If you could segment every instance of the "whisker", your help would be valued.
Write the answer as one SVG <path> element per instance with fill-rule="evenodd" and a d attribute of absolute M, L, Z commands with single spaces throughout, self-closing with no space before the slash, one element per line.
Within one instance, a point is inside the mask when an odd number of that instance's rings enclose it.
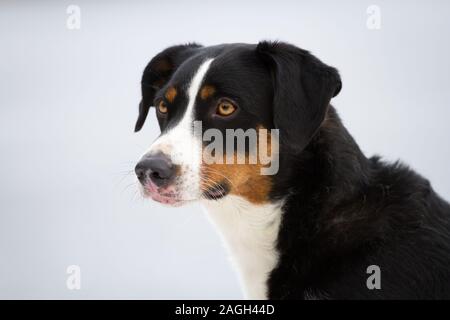
<path fill-rule="evenodd" d="M 205 167 L 205 168 L 202 169 L 208 173 L 211 173 L 216 174 L 226 179 L 232 186 L 232 187 L 237 189 L 237 185 L 236 187 L 233 182 L 226 176 L 222 173 L 214 169 Z"/>

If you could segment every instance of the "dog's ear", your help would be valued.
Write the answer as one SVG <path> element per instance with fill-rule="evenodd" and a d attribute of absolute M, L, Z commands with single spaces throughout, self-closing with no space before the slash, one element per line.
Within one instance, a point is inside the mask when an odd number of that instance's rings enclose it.
<path fill-rule="evenodd" d="M 305 148 L 319 128 L 325 117 L 331 98 L 337 95 L 341 89 L 341 81 L 337 70 L 325 64 L 308 52 L 289 44 L 280 42 L 264 42 L 257 44 L 257 53 L 263 60 L 271 72 L 274 90 L 273 117 L 275 128 L 279 129 L 280 141 L 295 152 L 299 152 Z"/>
<path fill-rule="evenodd" d="M 146 119 L 150 107 L 153 103 L 155 93 L 167 83 L 172 75 L 179 66 L 184 61 L 194 54 L 197 48 L 201 47 L 200 45 L 193 43 L 192 44 L 180 45 L 169 47 L 155 56 L 148 64 L 144 70 L 141 82 L 142 99 L 139 105 L 139 115 L 135 127 L 135 132 L 139 131 L 142 127 Z"/>

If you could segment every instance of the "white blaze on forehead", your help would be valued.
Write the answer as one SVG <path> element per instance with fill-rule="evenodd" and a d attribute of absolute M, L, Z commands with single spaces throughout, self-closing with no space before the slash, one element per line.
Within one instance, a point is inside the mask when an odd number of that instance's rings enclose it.
<path fill-rule="evenodd" d="M 162 152 L 170 157 L 172 163 L 183 166 L 183 171 L 181 179 L 187 184 L 191 190 L 199 190 L 201 155 L 201 140 L 194 136 L 193 124 L 195 101 L 205 76 L 213 60 L 214 59 L 210 58 L 202 62 L 191 80 L 187 88 L 188 103 L 184 114 L 179 123 L 157 139 L 150 148 L 149 153 L 153 153 Z"/>
<path fill-rule="evenodd" d="M 182 121 L 189 117 L 191 117 L 189 122 L 190 126 L 192 122 L 193 111 L 195 103 L 196 98 L 200 89 L 200 87 L 213 59 L 208 59 L 202 63 L 196 73 L 192 79 L 188 89 L 188 99 L 189 99 L 185 115 Z"/>
<path fill-rule="evenodd" d="M 185 151 L 189 151 L 193 141 L 187 141 L 192 139 L 193 133 L 193 122 L 195 101 L 205 76 L 213 59 L 207 59 L 206 61 L 202 62 L 187 87 L 188 104 L 187 104 L 185 112 L 182 118 L 177 125 L 161 136 L 153 143 L 149 151 L 151 152 L 160 151 L 164 152 L 173 157 L 172 160 L 174 163 L 181 164 L 179 160 L 183 160 L 176 158 L 182 153 L 193 153 L 191 152 L 182 152 Z M 183 141 L 182 145 L 175 144 Z"/>

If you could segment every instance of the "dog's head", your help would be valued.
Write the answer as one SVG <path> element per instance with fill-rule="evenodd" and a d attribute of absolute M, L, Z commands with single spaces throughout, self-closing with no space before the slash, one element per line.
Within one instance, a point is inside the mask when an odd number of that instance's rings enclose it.
<path fill-rule="evenodd" d="M 136 173 L 145 195 L 165 204 L 178 205 L 188 201 L 203 199 L 216 200 L 231 194 L 242 197 L 253 203 L 263 203 L 270 200 L 273 183 L 277 175 L 276 170 L 264 175 L 261 168 L 271 166 L 266 160 L 276 161 L 278 150 L 286 150 L 290 153 L 300 153 L 310 141 L 323 121 L 331 98 L 338 94 L 341 88 L 340 77 L 335 69 L 324 64 L 308 52 L 288 44 L 276 42 L 262 42 L 257 45 L 239 44 L 230 44 L 208 47 L 190 44 L 171 47 L 156 55 L 145 68 L 142 78 L 142 99 L 135 131 L 141 130 L 151 106 L 155 107 L 161 134 L 153 143 L 136 166 Z M 243 137 L 244 141 L 236 141 Z"/>

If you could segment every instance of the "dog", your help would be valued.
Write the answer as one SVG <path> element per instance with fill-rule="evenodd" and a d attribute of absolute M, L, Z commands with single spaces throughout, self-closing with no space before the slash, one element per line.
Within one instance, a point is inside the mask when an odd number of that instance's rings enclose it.
<path fill-rule="evenodd" d="M 155 107 L 161 133 L 137 164 L 135 170 L 143 195 L 166 205 L 177 206 L 193 201 L 200 201 L 219 230 L 237 269 L 247 299 L 450 299 L 450 205 L 437 195 L 427 180 L 400 162 L 386 163 L 377 156 L 367 158 L 343 125 L 330 100 L 340 92 L 342 85 L 338 71 L 324 63 L 307 51 L 285 42 L 263 41 L 257 44 L 226 44 L 206 47 L 193 43 L 169 47 L 150 60 L 143 73 L 141 84 L 142 96 L 135 131 L 141 130 L 151 106 Z M 213 129 L 224 134 L 231 129 L 279 130 L 277 135 L 270 133 L 267 138 L 278 142 L 268 151 L 273 160 L 277 155 L 278 171 L 271 175 L 261 174 L 262 163 L 205 163 L 202 152 L 206 142 L 194 130 L 196 121 L 202 124 L 201 133 Z M 235 149 L 227 152 L 232 158 L 241 153 L 248 159 L 250 152 Z M 256 147 L 263 143 L 259 138 Z"/>

